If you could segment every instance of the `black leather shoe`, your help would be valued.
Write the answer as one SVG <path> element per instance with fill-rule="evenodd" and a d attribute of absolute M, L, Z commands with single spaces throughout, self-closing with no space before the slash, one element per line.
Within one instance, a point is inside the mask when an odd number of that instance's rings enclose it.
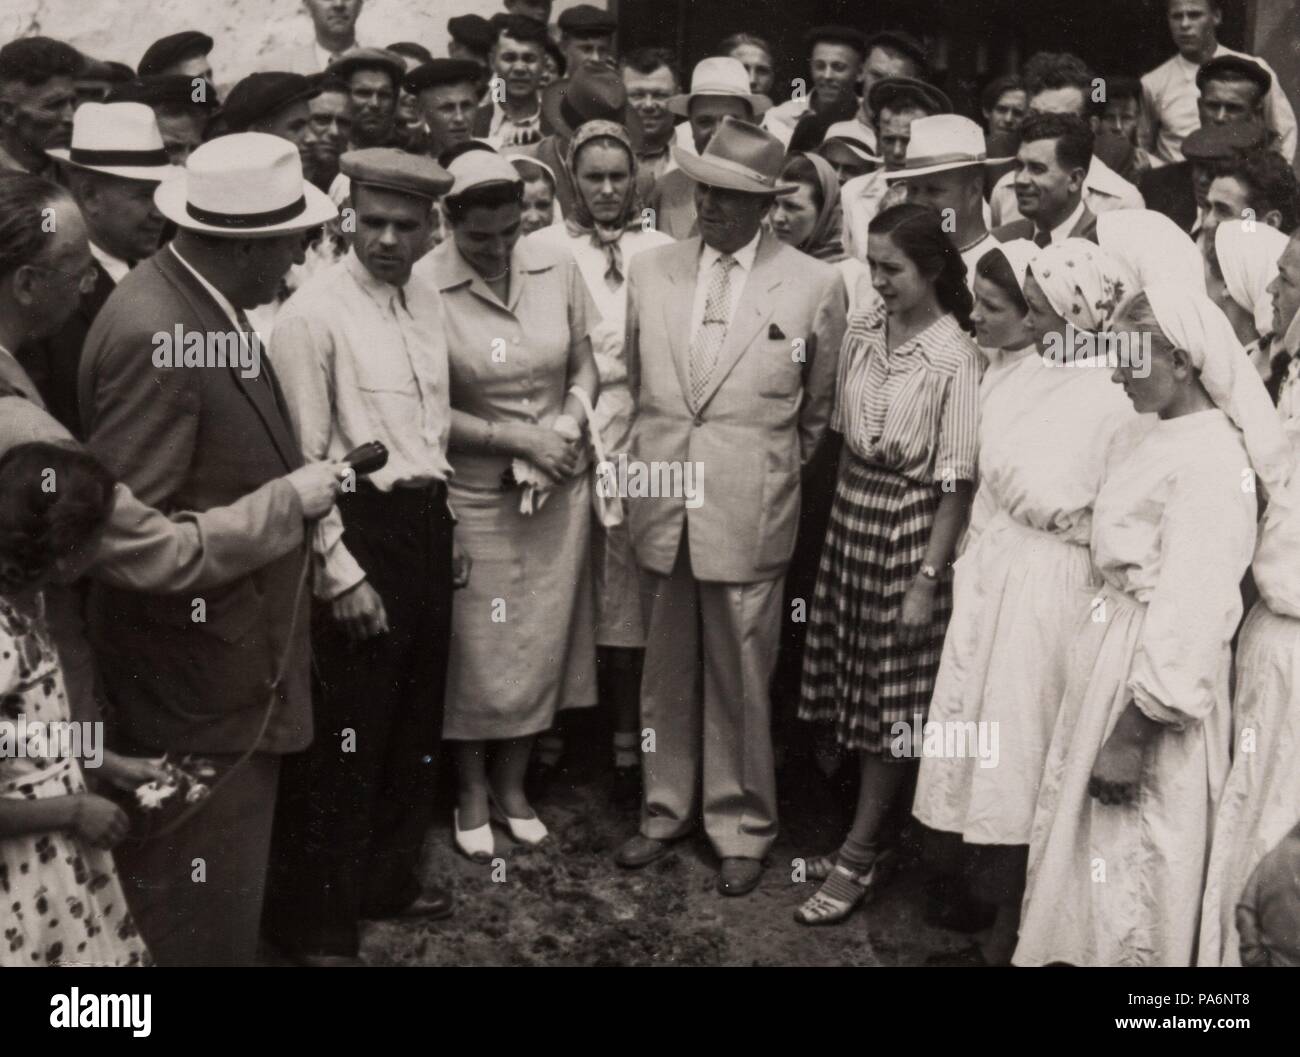
<path fill-rule="evenodd" d="M 760 860 L 750 858 L 728 857 L 722 859 L 717 882 L 717 888 L 720 894 L 733 897 L 746 895 L 756 887 L 761 879 L 764 867 Z"/>
<path fill-rule="evenodd" d="M 670 850 L 671 842 L 650 838 L 637 834 L 622 845 L 615 854 L 615 862 L 621 867 L 633 869 L 644 867 L 663 857 Z"/>
<path fill-rule="evenodd" d="M 397 911 L 365 915 L 368 920 L 386 920 L 420 918 L 426 918 L 435 920 L 444 919 L 452 915 L 454 907 L 452 896 L 449 891 L 437 886 L 429 885 L 411 903 Z"/>

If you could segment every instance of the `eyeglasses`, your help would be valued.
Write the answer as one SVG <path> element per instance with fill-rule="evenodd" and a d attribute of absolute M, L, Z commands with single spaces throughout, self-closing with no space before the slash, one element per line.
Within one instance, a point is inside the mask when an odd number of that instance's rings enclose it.
<path fill-rule="evenodd" d="M 47 265 L 34 264 L 29 266 L 37 269 L 59 275 L 77 285 L 79 292 L 84 293 L 89 293 L 93 291 L 97 283 L 97 272 L 92 262 L 79 274 L 70 274 Z"/>

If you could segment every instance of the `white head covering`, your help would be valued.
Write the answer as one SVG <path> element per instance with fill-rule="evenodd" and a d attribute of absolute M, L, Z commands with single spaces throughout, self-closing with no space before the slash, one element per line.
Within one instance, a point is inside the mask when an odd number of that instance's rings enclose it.
<path fill-rule="evenodd" d="M 1114 316 L 1120 291 L 1116 264 L 1099 246 L 1082 238 L 1069 238 L 1037 250 L 1030 263 L 1034 277 L 1054 310 L 1077 329 L 1094 333 L 1105 329 Z"/>
<path fill-rule="evenodd" d="M 1130 299 L 1151 283 L 1166 282 L 1182 284 L 1189 290 L 1205 294 L 1204 259 L 1197 246 L 1187 234 L 1165 215 L 1148 209 L 1122 209 L 1103 212 L 1097 215 L 1097 241 L 1116 265 L 1116 276 L 1120 284 L 1117 294 L 1118 307 L 1122 309 Z"/>
<path fill-rule="evenodd" d="M 1266 288 L 1278 274 L 1278 261 L 1288 243 L 1288 236 L 1260 222 L 1234 221 L 1220 223 L 1215 232 L 1215 251 L 1228 293 L 1235 303 L 1253 315 L 1255 328 L 1260 337 L 1271 334 L 1273 327 L 1272 303 Z"/>
<path fill-rule="evenodd" d="M 999 243 L 989 251 L 995 250 L 1000 251 L 1010 266 L 1020 289 L 1023 295 L 1028 268 L 1032 260 L 1039 253 L 1039 248 L 1030 240 L 1021 238 Z"/>
<path fill-rule="evenodd" d="M 1148 285 L 1144 290 L 1163 335 L 1175 346 L 1188 352 L 1209 396 L 1242 433 L 1251 465 L 1270 496 L 1280 491 L 1290 476 L 1291 452 L 1275 408 L 1260 378 L 1223 312 L 1205 294 L 1191 292 L 1178 282 L 1161 282 Z"/>

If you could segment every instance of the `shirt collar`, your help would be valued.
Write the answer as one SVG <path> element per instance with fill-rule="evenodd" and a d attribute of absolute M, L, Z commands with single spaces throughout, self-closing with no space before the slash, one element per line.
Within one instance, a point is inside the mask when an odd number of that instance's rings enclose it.
<path fill-rule="evenodd" d="M 762 233 L 761 228 L 748 243 L 730 254 L 746 275 L 752 270 Z M 703 273 L 711 269 L 713 265 L 723 254 L 712 246 L 702 243 L 702 248 L 700 262 L 700 272 Z"/>
<path fill-rule="evenodd" d="M 407 308 L 405 296 L 403 288 L 377 278 L 366 268 L 357 255 L 354 248 L 350 248 L 344 259 L 345 267 L 359 287 L 385 308 L 395 304 L 403 309 Z"/>
<path fill-rule="evenodd" d="M 319 72 L 326 70 L 329 64 L 345 52 L 334 53 L 325 48 L 319 41 L 314 39 L 312 44 Z M 350 48 L 343 51 L 351 50 L 362 46 L 355 39 Z"/>
<path fill-rule="evenodd" d="M 12 353 L 0 345 L 0 381 L 5 387 L 10 388 L 42 409 L 46 407 L 29 375 Z"/>
<path fill-rule="evenodd" d="M 196 279 L 215 301 L 232 322 L 239 326 L 239 313 L 233 304 L 184 258 L 176 248 L 174 241 L 168 247 L 177 259 Z"/>
<path fill-rule="evenodd" d="M 89 247 L 92 255 L 99 263 L 116 285 L 129 273 L 130 267 L 126 262 L 110 254 L 91 240 Z"/>
<path fill-rule="evenodd" d="M 1053 228 L 1050 233 L 1051 243 L 1056 244 L 1069 237 L 1071 232 L 1082 216 L 1085 204 L 1081 198 L 1074 211 L 1059 225 Z"/>
<path fill-rule="evenodd" d="M 540 126 L 541 110 L 541 103 L 540 92 L 537 96 L 537 107 L 534 113 L 527 118 L 515 120 L 509 117 L 503 105 L 494 98 L 492 102 L 493 111 L 490 126 L 490 134 L 496 134 L 505 123 L 511 123 L 518 127 L 525 128 L 536 127 Z"/>

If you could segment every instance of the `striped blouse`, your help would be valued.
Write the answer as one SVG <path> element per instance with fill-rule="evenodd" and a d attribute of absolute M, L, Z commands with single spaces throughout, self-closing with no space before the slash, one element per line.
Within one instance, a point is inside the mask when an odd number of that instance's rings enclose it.
<path fill-rule="evenodd" d="M 840 356 L 832 428 L 842 433 L 851 451 L 862 460 L 922 483 L 975 480 L 978 442 L 978 405 L 982 360 L 975 342 L 961 329 L 953 315 L 946 314 L 891 353 L 886 342 L 886 316 L 882 302 L 875 298 L 850 316 Z"/>

